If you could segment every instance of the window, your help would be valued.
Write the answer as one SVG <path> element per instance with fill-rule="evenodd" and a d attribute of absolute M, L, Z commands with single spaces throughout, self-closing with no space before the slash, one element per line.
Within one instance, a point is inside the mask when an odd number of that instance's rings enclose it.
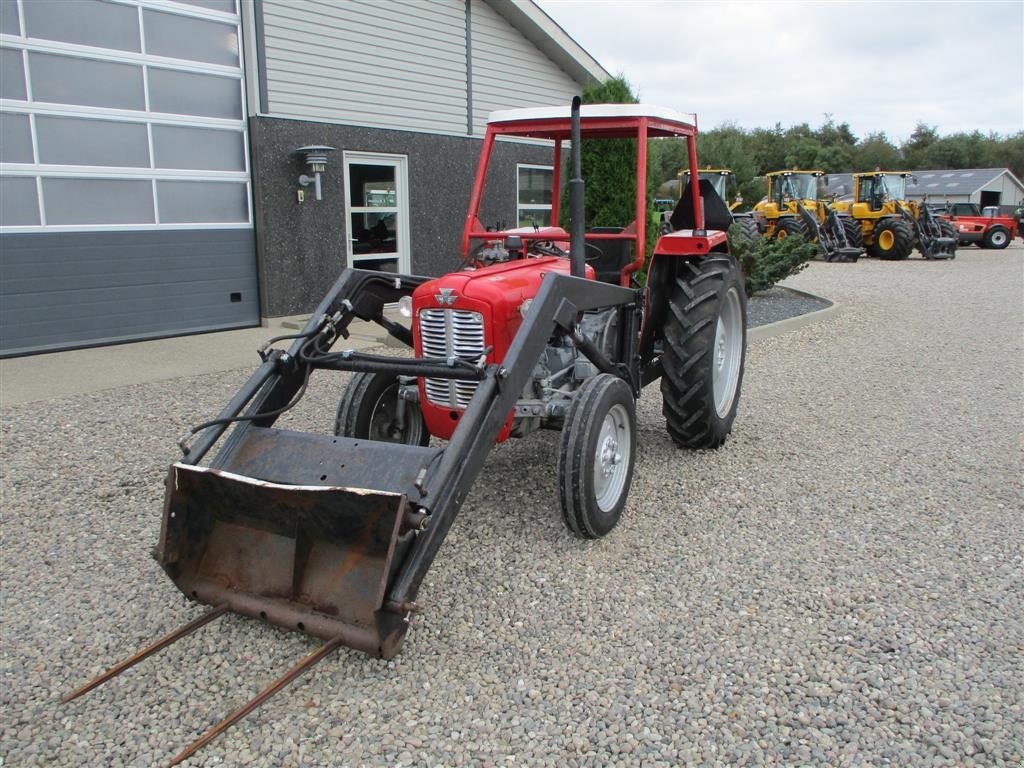
<path fill-rule="evenodd" d="M 251 227 L 250 190 L 238 8 L 235 0 L 191 0 L 186 4 L 140 0 L 0 0 L 0 31 L 7 36 L 0 51 L 0 155 L 3 199 L 0 232 L 50 230 L 111 230 Z"/>
<path fill-rule="evenodd" d="M 517 168 L 517 195 L 518 207 L 517 216 L 518 226 L 551 226 L 553 166 L 525 165 L 519 164 Z"/>

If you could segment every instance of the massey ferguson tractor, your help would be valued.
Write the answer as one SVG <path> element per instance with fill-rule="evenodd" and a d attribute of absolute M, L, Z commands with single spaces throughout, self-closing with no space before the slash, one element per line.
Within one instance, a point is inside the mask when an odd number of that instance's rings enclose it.
<path fill-rule="evenodd" d="M 184 457 L 169 468 L 161 532 L 154 556 L 183 594 L 211 610 L 65 697 L 69 701 L 221 614 L 235 613 L 324 639 L 326 643 L 173 759 L 179 763 L 334 649 L 344 645 L 384 659 L 396 655 L 417 611 L 419 588 L 494 444 L 544 429 L 562 432 L 557 471 L 561 515 L 570 532 L 587 539 L 609 535 L 626 507 L 636 453 L 636 403 L 643 387 L 658 380 L 667 432 L 679 447 L 705 449 L 722 446 L 736 417 L 745 361 L 746 305 L 742 273 L 727 248 L 728 209 L 707 180 L 687 187 L 649 259 L 646 253 L 646 158 L 650 139 L 686 141 L 692 180 L 698 178 L 695 117 L 644 105 L 587 105 L 495 112 L 489 120 L 462 234 L 462 261 L 453 258 L 454 271 L 437 278 L 345 269 L 302 331 L 285 348 L 261 348 L 262 363 L 217 417 L 196 427 L 181 442 Z M 553 189 L 560 190 L 564 150 L 571 141 L 570 231 L 554 226 L 488 231 L 480 221 L 492 150 L 504 138 L 544 140 L 552 147 Z M 637 151 L 633 221 L 586 231 L 580 142 L 631 138 Z M 274 421 L 301 399 L 313 374 L 323 370 L 352 372 L 338 409 L 334 433 L 315 434 L 277 428 Z M 347 326 L 354 320 L 375 321 L 412 352 L 410 357 L 370 354 L 344 348 Z M 411 329 L 386 317 L 384 307 L 396 304 L 411 316 Z M 556 194 L 550 221 L 564 220 Z"/>

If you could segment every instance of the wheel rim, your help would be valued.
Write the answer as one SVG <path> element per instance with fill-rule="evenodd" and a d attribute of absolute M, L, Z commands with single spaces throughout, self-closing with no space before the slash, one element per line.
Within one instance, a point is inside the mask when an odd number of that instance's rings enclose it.
<path fill-rule="evenodd" d="M 893 247 L 895 240 L 894 235 L 891 230 L 886 230 L 879 234 L 878 242 L 880 247 L 885 250 L 889 250 Z"/>
<path fill-rule="evenodd" d="M 629 415 L 625 407 L 617 403 L 606 414 L 602 422 L 595 451 L 593 472 L 595 500 L 599 508 L 606 512 L 614 508 L 622 495 L 627 478 L 630 459 L 631 441 L 631 429 Z"/>
<path fill-rule="evenodd" d="M 712 372 L 715 407 L 719 417 L 725 417 L 731 409 L 737 389 L 741 362 L 743 337 L 742 328 L 742 313 L 739 296 L 736 287 L 731 287 L 726 294 L 718 317 L 713 352 Z"/>
<path fill-rule="evenodd" d="M 993 245 L 998 247 L 1003 245 L 1007 241 L 1007 236 L 1003 231 L 998 231 L 992 233 L 990 238 Z"/>
<path fill-rule="evenodd" d="M 414 403 L 406 403 L 403 428 L 399 428 L 396 421 L 399 391 L 397 384 L 393 384 L 383 391 L 374 404 L 371 414 L 369 426 L 369 439 L 377 441 L 418 445 L 422 435 L 423 424 L 417 416 Z"/>

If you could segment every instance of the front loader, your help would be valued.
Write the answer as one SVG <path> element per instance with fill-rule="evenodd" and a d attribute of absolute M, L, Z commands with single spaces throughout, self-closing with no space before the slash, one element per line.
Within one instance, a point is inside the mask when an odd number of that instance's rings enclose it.
<path fill-rule="evenodd" d="M 831 262 L 855 262 L 864 252 L 859 226 L 846 215 L 841 216 L 833 206 L 819 199 L 818 182 L 825 174 L 821 171 L 786 170 L 766 173 L 768 188 L 767 197 L 755 206 L 754 212 L 766 238 L 773 239 L 796 236 L 810 242 L 817 242 L 822 259 Z"/>
<path fill-rule="evenodd" d="M 706 180 L 686 188 L 650 258 L 646 258 L 646 153 L 651 137 L 686 141 L 692 178 L 697 178 L 695 118 L 675 111 L 641 105 L 586 105 L 495 112 L 490 116 L 462 234 L 463 268 L 437 278 L 346 269 L 288 348 L 262 348 L 262 363 L 216 418 L 197 426 L 181 443 L 184 457 L 169 468 L 161 533 L 154 556 L 182 593 L 211 610 L 65 697 L 72 699 L 228 611 L 322 638 L 325 644 L 174 758 L 179 763 L 337 647 L 348 646 L 385 659 L 398 653 L 417 611 L 422 582 L 494 444 L 547 428 L 562 432 L 557 469 L 561 515 L 570 532 L 587 539 L 610 534 L 626 507 L 636 453 L 636 401 L 643 387 L 659 380 L 667 431 L 679 448 L 717 448 L 724 443 L 736 417 L 745 360 L 746 306 L 742 273 L 727 248 L 728 208 Z M 481 206 L 494 144 L 507 137 L 547 141 L 553 150 L 553 188 L 559 190 L 562 150 L 571 140 L 570 233 L 556 226 L 490 231 L 481 224 Z M 623 227 L 585 229 L 580 143 L 607 139 L 633 139 L 636 149 L 635 211 Z M 351 372 L 330 433 L 314 434 L 275 427 L 275 420 L 301 399 L 312 375 L 321 370 Z M 343 349 L 348 326 L 354 320 L 374 321 L 412 352 L 408 358 Z M 388 319 L 384 308 L 395 304 L 411 318 L 411 329 Z M 551 221 L 559 221 L 559 195 L 553 196 Z M 641 288 L 633 275 L 646 266 L 646 283 Z"/>

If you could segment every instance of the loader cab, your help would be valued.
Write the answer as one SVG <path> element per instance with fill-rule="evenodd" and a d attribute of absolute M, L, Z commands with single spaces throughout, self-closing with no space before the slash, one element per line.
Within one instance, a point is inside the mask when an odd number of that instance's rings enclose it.
<path fill-rule="evenodd" d="M 768 182 L 769 186 L 768 197 L 773 202 L 781 209 L 786 208 L 797 201 L 817 201 L 819 196 L 818 191 L 819 179 L 823 177 L 823 173 L 819 171 L 798 172 L 793 170 L 768 174 Z"/>
<path fill-rule="evenodd" d="M 856 175 L 857 189 L 856 202 L 868 204 L 872 211 L 881 211 L 887 202 L 901 202 L 906 200 L 906 179 L 911 175 L 907 173 L 876 173 Z"/>

